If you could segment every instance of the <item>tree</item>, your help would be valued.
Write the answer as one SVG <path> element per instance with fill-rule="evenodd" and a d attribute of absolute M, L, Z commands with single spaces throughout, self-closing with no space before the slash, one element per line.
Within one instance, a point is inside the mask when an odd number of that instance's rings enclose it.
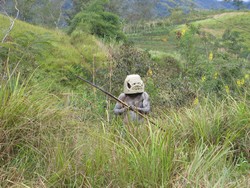
<path fill-rule="evenodd" d="M 54 1 L 48 0 L 38 0 L 34 5 L 33 10 L 36 14 L 36 16 L 32 19 L 32 23 L 33 23 L 46 26 L 49 27 L 56 27 L 58 28 L 60 24 L 63 11 L 62 7 L 65 1 L 66 0 L 52 0 Z"/>
<path fill-rule="evenodd" d="M 27 22 L 31 21 L 34 16 L 34 11 L 33 13 L 31 6 L 32 8 L 35 2 L 35 0 L 19 0 L 18 3 L 18 7 L 20 11 L 19 19 L 25 21 L 29 21 Z M 15 13 L 15 9 L 13 3 L 13 1 L 10 1 L 9 3 L 9 7 L 11 11 L 11 14 L 14 14 Z"/>
<path fill-rule="evenodd" d="M 91 0 L 72 0 L 72 7 L 67 11 L 66 12 L 68 19 L 67 21 L 70 22 L 70 20 L 72 20 L 76 14 L 84 10 L 87 6 L 90 1 L 91 3 Z"/>
<path fill-rule="evenodd" d="M 170 18 L 171 22 L 175 23 L 176 24 L 181 24 L 186 22 L 186 18 L 184 10 L 180 7 L 178 7 L 170 9 L 170 14 L 171 14 L 169 18 Z"/>
<path fill-rule="evenodd" d="M 6 1 L 0 2 L 0 7 L 2 10 L 3 12 L 4 10 L 5 15 L 9 18 L 10 22 L 10 26 L 6 33 L 5 34 L 2 40 L 0 41 L 3 43 L 4 43 L 12 29 L 13 29 L 15 22 L 16 19 L 18 19 L 20 12 L 19 7 L 18 9 L 18 4 L 17 0 L 15 0 L 15 4 L 14 7 L 16 11 L 16 15 L 15 18 L 12 18 L 7 12 L 4 8 L 5 2 Z"/>
<path fill-rule="evenodd" d="M 223 0 L 226 2 L 232 2 L 233 4 L 237 9 L 238 10 L 239 10 L 244 7 L 243 2 L 243 0 Z"/>
<path fill-rule="evenodd" d="M 113 38 L 117 40 L 124 40 L 126 36 L 122 33 L 121 28 L 121 23 L 118 16 L 113 13 L 106 11 L 105 10 L 105 6 L 108 1 L 99 0 L 95 0 L 95 1 L 90 3 L 86 8 L 75 16 L 72 21 L 70 25 L 68 33 L 70 34 L 75 31 L 77 30 L 81 30 L 86 32 L 97 36 L 103 38 L 110 40 L 109 39 Z"/>
<path fill-rule="evenodd" d="M 59 27 L 62 21 L 62 15 L 64 14 L 63 5 L 65 4 L 66 0 L 18 0 L 18 7 L 20 11 L 20 13 L 18 19 L 34 24 L 41 25 L 49 27 Z M 1 3 L 0 11 L 4 9 L 9 15 L 14 16 L 16 12 L 15 5 L 15 1 L 13 0 L 9 0 L 7 1 L 0 1 Z"/>
<path fill-rule="evenodd" d="M 143 20 L 151 20 L 155 18 L 155 8 L 158 1 L 159 3 L 159 0 L 123 0 L 121 4 L 121 9 L 120 7 L 119 13 L 123 19 L 124 18 L 127 22 L 137 22 Z"/>
<path fill-rule="evenodd" d="M 120 16 L 121 18 L 121 14 L 122 2 L 125 0 L 109 0 L 109 1 L 110 2 L 105 5 L 105 9 L 106 11 L 114 13 Z"/>

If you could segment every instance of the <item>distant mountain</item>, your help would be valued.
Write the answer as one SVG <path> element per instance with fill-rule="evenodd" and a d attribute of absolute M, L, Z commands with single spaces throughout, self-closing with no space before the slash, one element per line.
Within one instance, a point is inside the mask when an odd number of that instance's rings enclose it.
<path fill-rule="evenodd" d="M 195 0 L 195 2 L 198 8 L 205 9 L 234 9 L 236 8 L 231 2 L 227 2 L 215 0 Z"/>
<path fill-rule="evenodd" d="M 158 17 L 165 17 L 169 15 L 172 8 L 178 7 L 182 9 L 186 12 L 190 11 L 190 9 L 237 9 L 232 2 L 227 2 L 216 0 L 118 0 L 120 1 L 114 0 L 110 2 L 116 3 L 112 10 L 118 14 L 123 20 L 130 22 L 135 22 L 139 21 L 143 19 L 148 20 L 152 20 Z M 56 14 L 60 11 L 59 3 L 63 3 L 62 9 L 62 13 L 60 17 L 60 21 L 58 24 L 59 27 L 65 27 L 69 24 L 67 22 L 69 19 L 68 13 L 72 11 L 73 7 L 74 0 L 56 0 L 42 1 L 36 0 L 34 1 L 28 1 L 30 6 L 24 6 L 24 1 L 22 4 L 20 3 L 18 8 L 20 9 L 19 19 L 32 23 L 48 25 L 49 27 L 53 27 L 58 19 L 54 20 L 60 15 Z M 4 6 L 0 6 L 0 14 L 7 11 L 9 15 L 14 16 L 16 15 L 16 11 L 14 7 L 14 1 L 5 1 Z M 244 8 L 250 9 L 250 1 L 244 3 Z M 41 14 L 47 14 L 46 16 Z M 47 2 L 47 4 L 43 3 Z"/>
<path fill-rule="evenodd" d="M 185 10 L 187 10 L 191 7 L 195 9 L 237 9 L 237 7 L 232 4 L 234 3 L 230 2 L 227 2 L 215 0 L 193 0 L 195 1 L 189 0 L 175 0 L 177 1 L 169 0 L 161 0 L 157 3 L 155 12 L 157 12 L 157 15 L 161 17 L 163 17 L 169 15 L 169 9 L 176 7 L 179 7 Z M 244 2 L 243 5 L 245 8 L 250 9 L 250 2 Z"/>

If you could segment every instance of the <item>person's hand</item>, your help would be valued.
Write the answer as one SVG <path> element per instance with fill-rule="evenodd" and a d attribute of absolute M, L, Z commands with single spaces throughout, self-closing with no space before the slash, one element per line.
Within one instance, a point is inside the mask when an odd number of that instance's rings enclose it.
<path fill-rule="evenodd" d="M 129 106 L 129 110 L 136 111 L 137 111 L 137 107 L 134 106 L 134 105 L 130 105 L 132 106 Z"/>
<path fill-rule="evenodd" d="M 126 108 L 121 108 L 120 111 L 120 113 L 124 113 L 126 110 Z"/>

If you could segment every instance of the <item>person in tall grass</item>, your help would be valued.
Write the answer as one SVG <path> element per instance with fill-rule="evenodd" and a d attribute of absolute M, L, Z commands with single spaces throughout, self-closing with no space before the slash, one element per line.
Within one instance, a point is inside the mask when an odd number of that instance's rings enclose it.
<path fill-rule="evenodd" d="M 137 111 L 143 114 L 148 114 L 150 111 L 150 98 L 147 92 L 144 91 L 144 84 L 141 78 L 138 74 L 132 74 L 127 76 L 124 82 L 124 92 L 120 94 L 118 98 L 122 101 L 128 104 L 129 108 L 118 102 L 116 104 L 114 108 L 114 113 L 117 115 L 123 115 L 124 117 L 124 123 L 127 124 L 132 121 L 133 122 L 142 122 L 142 118 L 137 112 Z"/>

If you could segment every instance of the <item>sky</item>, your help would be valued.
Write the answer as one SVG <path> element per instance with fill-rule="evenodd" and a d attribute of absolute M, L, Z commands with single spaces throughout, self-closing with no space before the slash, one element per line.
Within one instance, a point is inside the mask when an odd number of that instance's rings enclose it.
<path fill-rule="evenodd" d="M 245 2 L 250 2 L 250 0 L 242 0 Z M 222 0 L 216 0 L 219 1 L 224 1 Z"/>

